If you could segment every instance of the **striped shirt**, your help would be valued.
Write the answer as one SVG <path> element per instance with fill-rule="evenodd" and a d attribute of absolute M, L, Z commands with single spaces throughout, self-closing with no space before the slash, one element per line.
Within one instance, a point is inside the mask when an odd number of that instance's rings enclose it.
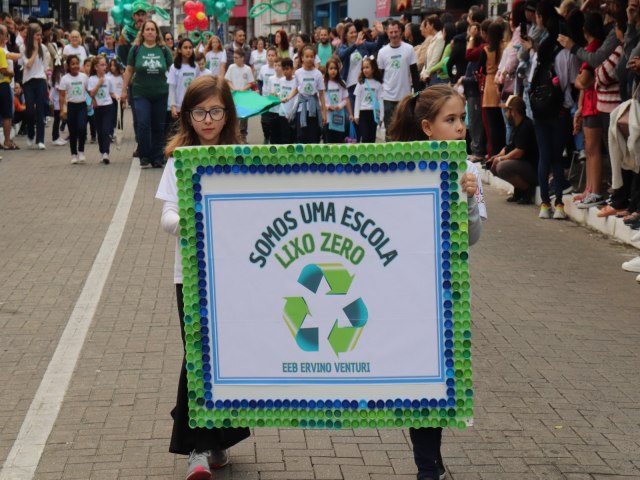
<path fill-rule="evenodd" d="M 616 67 L 623 52 L 623 45 L 619 44 L 604 62 L 595 69 L 595 82 L 597 98 L 597 108 L 599 112 L 608 113 L 612 112 L 621 102 L 620 89 L 619 81 L 616 75 Z"/>

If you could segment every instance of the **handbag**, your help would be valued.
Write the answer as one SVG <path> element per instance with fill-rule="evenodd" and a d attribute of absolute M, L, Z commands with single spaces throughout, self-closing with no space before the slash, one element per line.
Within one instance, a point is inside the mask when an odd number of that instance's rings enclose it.
<path fill-rule="evenodd" d="M 357 143 L 358 139 L 357 136 L 357 132 L 355 126 L 353 122 L 350 122 L 349 130 L 349 134 L 345 139 L 345 143 Z"/>
<path fill-rule="evenodd" d="M 621 133 L 625 141 L 628 140 L 630 133 L 630 128 L 629 124 L 630 116 L 630 105 L 627 105 L 624 112 L 618 119 L 616 123 L 617 128 Z M 632 98 L 638 100 L 638 95 L 640 87 L 640 83 L 639 82 L 633 93 Z"/>

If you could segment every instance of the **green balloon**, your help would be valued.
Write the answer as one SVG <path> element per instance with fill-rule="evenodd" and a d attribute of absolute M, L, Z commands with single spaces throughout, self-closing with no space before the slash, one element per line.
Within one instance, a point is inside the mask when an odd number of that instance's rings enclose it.
<path fill-rule="evenodd" d="M 133 12 L 133 7 L 131 3 L 126 3 L 122 6 L 123 12 L 124 17 L 125 15 L 125 20 L 128 16 L 128 18 L 132 18 Z"/>
<path fill-rule="evenodd" d="M 115 5 L 111 10 L 111 15 L 113 19 L 116 24 L 122 24 L 123 18 L 123 11 L 121 7 L 117 5 Z"/>
<path fill-rule="evenodd" d="M 235 7 L 236 5 L 236 0 L 226 0 L 226 4 L 228 9 L 231 9 Z"/>

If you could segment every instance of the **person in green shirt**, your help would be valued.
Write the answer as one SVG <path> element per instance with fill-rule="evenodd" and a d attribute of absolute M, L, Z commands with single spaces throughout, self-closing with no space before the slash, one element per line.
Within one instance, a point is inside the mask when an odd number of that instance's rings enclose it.
<path fill-rule="evenodd" d="M 320 59 L 320 63 L 321 67 L 324 67 L 329 59 L 334 53 L 334 48 L 330 41 L 329 30 L 325 27 L 321 27 L 319 31 L 319 42 L 317 46 L 317 53 Z"/>
<path fill-rule="evenodd" d="M 132 88 L 132 101 L 135 106 L 137 120 L 136 133 L 141 166 L 151 166 L 161 169 L 164 165 L 163 149 L 164 145 L 164 129 L 168 100 L 168 94 L 167 73 L 173 61 L 172 54 L 165 45 L 157 24 L 151 20 L 147 20 L 143 24 L 133 45 L 128 54 L 127 65 L 123 78 L 123 87 L 120 99 L 127 101 L 128 94 L 127 87 L 133 75 Z"/>

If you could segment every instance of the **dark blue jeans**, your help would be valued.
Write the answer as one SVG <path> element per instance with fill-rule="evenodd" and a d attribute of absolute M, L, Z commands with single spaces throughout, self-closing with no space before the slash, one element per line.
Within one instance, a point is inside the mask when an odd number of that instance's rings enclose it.
<path fill-rule="evenodd" d="M 110 137 L 112 125 L 113 107 L 112 105 L 108 105 L 104 106 L 99 106 L 94 108 L 94 113 L 97 136 L 99 147 L 100 154 L 109 154 L 110 148 Z"/>
<path fill-rule="evenodd" d="M 80 152 L 84 152 L 87 124 L 87 106 L 86 102 L 75 103 L 69 102 L 67 104 L 67 121 L 69 133 L 69 143 L 71 154 L 76 155 Z"/>
<path fill-rule="evenodd" d="M 45 137 L 45 110 L 48 105 L 48 96 L 46 80 L 36 78 L 28 81 L 23 85 L 23 90 L 26 104 L 27 122 L 27 134 L 30 139 L 35 138 L 36 143 L 44 143 Z"/>
<path fill-rule="evenodd" d="M 562 204 L 564 170 L 562 156 L 564 148 L 567 143 L 567 135 L 570 131 L 571 127 L 569 113 L 563 110 L 558 117 L 540 118 L 535 118 L 534 123 L 539 153 L 538 172 L 538 179 L 541 192 L 541 201 L 547 204 L 551 204 L 549 188 L 549 173 L 553 172 L 556 200 L 556 204 Z"/>
<path fill-rule="evenodd" d="M 137 120 L 136 135 L 138 143 L 138 152 L 141 160 L 141 164 L 150 164 L 157 166 L 164 164 L 164 158 L 163 149 L 165 144 L 164 139 L 164 130 L 167 107 L 168 97 L 169 96 L 165 95 L 155 99 L 150 99 L 143 97 L 135 97 L 134 101 Z"/>
<path fill-rule="evenodd" d="M 442 464 L 442 459 L 440 450 L 442 434 L 442 428 L 410 428 L 410 436 L 413 446 L 414 460 L 418 469 L 417 480 L 434 480 L 439 478 L 439 468 Z"/>

